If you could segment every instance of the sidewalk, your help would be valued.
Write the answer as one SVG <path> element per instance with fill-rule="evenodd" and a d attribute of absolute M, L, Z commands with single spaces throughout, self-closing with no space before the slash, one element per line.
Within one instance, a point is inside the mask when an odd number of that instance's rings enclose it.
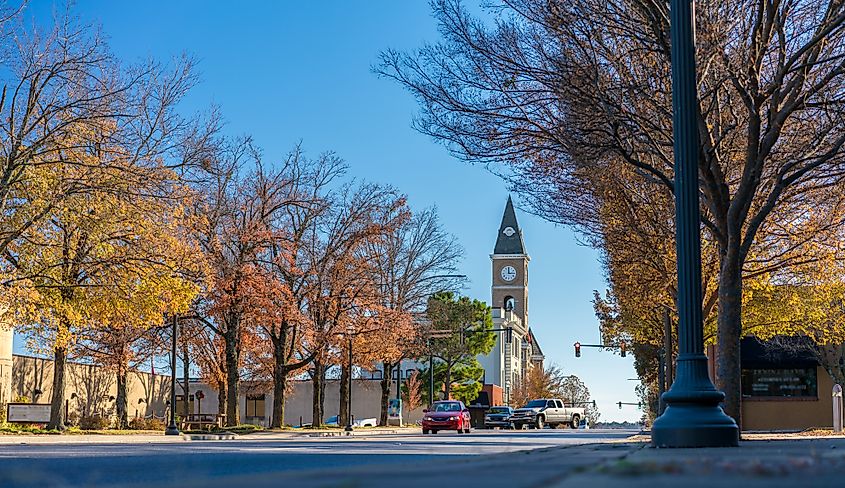
<path fill-rule="evenodd" d="M 556 486 L 577 486 L 581 483 L 589 483 L 596 486 L 635 488 L 650 488 L 666 486 L 683 486 L 687 488 L 721 486 L 741 486 L 745 488 L 770 487 L 829 487 L 845 485 L 845 437 L 805 437 L 798 435 L 750 435 L 735 448 L 657 449 L 649 447 L 647 443 L 627 443 L 627 454 L 591 467 L 588 452 L 579 455 L 586 462 L 578 473 L 564 477 Z"/>
<path fill-rule="evenodd" d="M 280 431 L 259 431 L 240 435 L 223 432 L 182 434 L 178 436 L 167 436 L 162 433 L 112 434 L 12 434 L 0 435 L 0 446 L 12 444 L 138 444 L 161 443 L 176 443 L 190 441 L 227 440 L 280 440 L 301 437 L 370 436 L 385 435 L 398 435 L 420 432 L 418 427 L 377 427 L 356 429 L 350 434 L 341 429 L 303 429 Z"/>

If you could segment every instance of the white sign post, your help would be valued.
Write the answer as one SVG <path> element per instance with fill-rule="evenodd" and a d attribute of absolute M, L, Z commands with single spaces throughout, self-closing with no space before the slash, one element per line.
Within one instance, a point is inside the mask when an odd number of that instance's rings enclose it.
<path fill-rule="evenodd" d="M 843 392 L 842 388 L 839 384 L 835 384 L 832 389 L 833 420 L 833 431 L 837 433 L 842 432 L 843 428 Z"/>
<path fill-rule="evenodd" d="M 7 403 L 7 421 L 18 423 L 49 423 L 51 414 L 51 404 L 18 403 Z"/>

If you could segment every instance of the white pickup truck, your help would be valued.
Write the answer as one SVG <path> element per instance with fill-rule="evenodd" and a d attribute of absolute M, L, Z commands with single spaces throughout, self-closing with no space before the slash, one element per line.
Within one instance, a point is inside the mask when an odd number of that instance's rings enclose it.
<path fill-rule="evenodd" d="M 536 399 L 528 402 L 524 407 L 516 409 L 510 418 L 516 429 L 521 429 L 526 426 L 542 429 L 546 424 L 555 429 L 558 425 L 564 424 L 569 425 L 572 429 L 577 429 L 581 421 L 584 417 L 584 408 L 576 407 L 567 407 L 561 399 Z"/>

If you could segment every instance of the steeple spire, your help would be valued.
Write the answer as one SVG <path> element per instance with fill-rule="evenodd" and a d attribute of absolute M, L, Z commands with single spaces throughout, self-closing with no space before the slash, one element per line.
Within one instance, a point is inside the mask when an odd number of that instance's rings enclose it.
<path fill-rule="evenodd" d="M 517 221 L 511 197 L 509 195 L 508 198 L 499 230 L 494 250 L 494 254 L 526 254 L 522 233 Z"/>

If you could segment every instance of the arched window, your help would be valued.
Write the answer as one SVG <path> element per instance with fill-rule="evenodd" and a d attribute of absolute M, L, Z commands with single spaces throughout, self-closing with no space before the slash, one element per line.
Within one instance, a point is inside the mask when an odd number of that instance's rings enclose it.
<path fill-rule="evenodd" d="M 506 296 L 504 299 L 504 310 L 507 311 L 513 311 L 515 307 L 515 299 L 511 296 Z"/>

